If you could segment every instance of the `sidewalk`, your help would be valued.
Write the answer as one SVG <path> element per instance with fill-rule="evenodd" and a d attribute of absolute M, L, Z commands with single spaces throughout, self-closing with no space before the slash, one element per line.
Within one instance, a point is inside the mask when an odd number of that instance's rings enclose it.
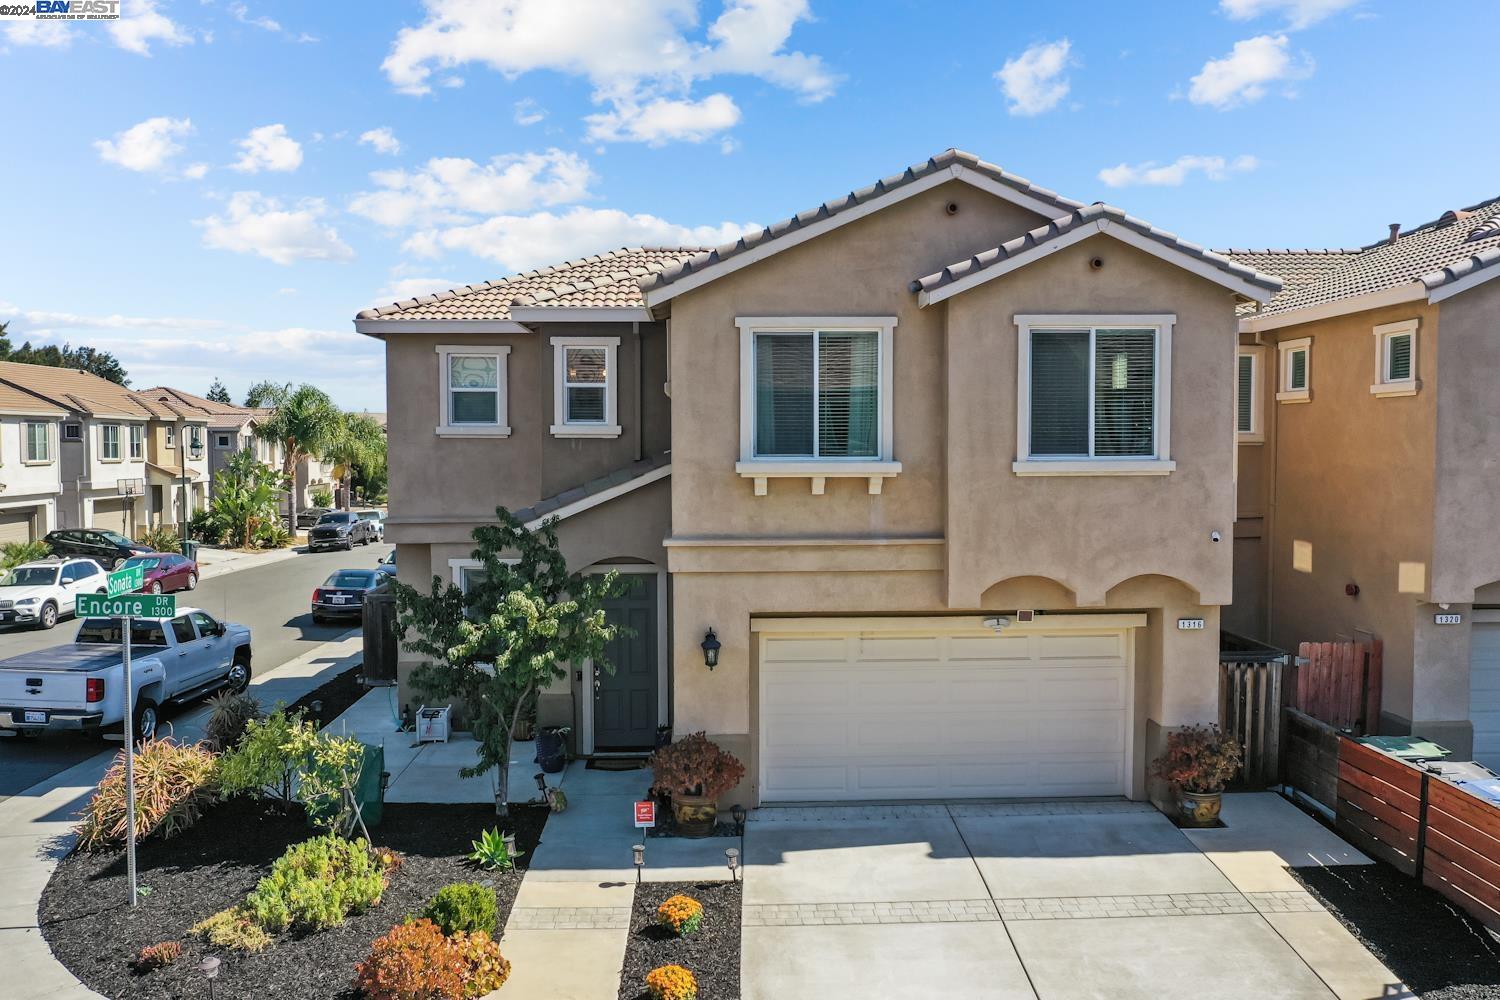
<path fill-rule="evenodd" d="M 243 570 L 278 563 L 302 553 L 294 547 L 257 553 L 251 553 L 201 546 L 198 551 L 199 581 L 209 580 Z"/>
<path fill-rule="evenodd" d="M 112 762 L 116 751 L 113 747 L 0 803 L 0 924 L 0 955 L 5 956 L 6 1000 L 102 1000 L 54 959 L 37 925 L 39 897 L 56 866 L 72 846 L 72 826 L 98 782 Z M 362 639 L 356 634 L 327 643 L 254 679 L 250 689 L 265 706 L 302 697 L 362 658 Z M 181 741 L 200 738 L 209 713 L 205 705 L 176 717 L 169 733 Z"/>

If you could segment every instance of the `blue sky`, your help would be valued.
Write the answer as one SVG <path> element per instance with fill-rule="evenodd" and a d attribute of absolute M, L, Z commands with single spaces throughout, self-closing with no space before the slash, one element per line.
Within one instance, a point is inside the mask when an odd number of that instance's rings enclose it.
<path fill-rule="evenodd" d="M 1480 42 L 1500 27 L 1500 6 L 1478 0 L 1417 4 L 1387 0 L 1173 0 L 1155 3 L 766 0 L 491 0 L 316 4 L 213 0 L 124 0 L 119 22 L 0 20 L 0 66 L 8 82 L 0 172 L 5 238 L 0 244 L 0 313 L 17 340 L 86 342 L 118 353 L 138 386 L 165 382 L 200 393 L 218 376 L 238 395 L 260 378 L 314 381 L 349 408 L 385 408 L 381 347 L 352 333 L 352 314 L 368 305 L 627 244 L 724 241 L 957 145 L 1080 201 L 1105 200 L 1206 246 L 1350 246 L 1380 239 L 1390 221 L 1411 225 L 1493 195 L 1500 139 L 1488 125 Z"/>

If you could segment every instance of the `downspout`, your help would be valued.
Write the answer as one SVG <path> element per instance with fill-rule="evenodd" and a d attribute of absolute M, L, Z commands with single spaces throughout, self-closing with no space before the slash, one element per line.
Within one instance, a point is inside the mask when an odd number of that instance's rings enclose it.
<path fill-rule="evenodd" d="M 645 389 L 645 381 L 642 340 L 639 321 L 632 321 L 632 328 L 635 350 L 635 361 L 637 373 L 634 407 L 635 462 L 643 461 L 643 400 Z"/>

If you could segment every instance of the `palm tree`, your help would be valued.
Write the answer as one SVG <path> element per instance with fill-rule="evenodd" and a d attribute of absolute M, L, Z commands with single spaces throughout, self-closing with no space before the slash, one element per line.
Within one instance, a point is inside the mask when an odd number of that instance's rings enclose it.
<path fill-rule="evenodd" d="M 236 545 L 247 549 L 251 547 L 260 527 L 276 521 L 279 495 L 281 491 L 281 475 L 270 467 L 259 462 L 249 448 L 233 454 L 215 477 L 210 512 L 216 527 Z"/>
<path fill-rule="evenodd" d="M 378 471 L 384 466 L 386 455 L 386 439 L 380 424 L 368 415 L 357 413 L 343 413 L 340 418 L 336 432 L 322 454 L 324 461 L 334 464 L 334 475 L 342 485 L 342 505 L 346 510 L 350 505 L 353 472 L 357 466 L 365 474 Z"/>
<path fill-rule="evenodd" d="M 282 386 L 266 386 L 259 405 L 272 407 L 271 414 L 256 424 L 256 435 L 280 443 L 283 449 L 283 474 L 291 485 L 288 514 L 289 531 L 295 536 L 298 504 L 296 470 L 301 461 L 323 454 L 336 438 L 341 420 L 341 413 L 327 394 L 313 386 L 301 385 L 294 389 L 289 384 Z"/>

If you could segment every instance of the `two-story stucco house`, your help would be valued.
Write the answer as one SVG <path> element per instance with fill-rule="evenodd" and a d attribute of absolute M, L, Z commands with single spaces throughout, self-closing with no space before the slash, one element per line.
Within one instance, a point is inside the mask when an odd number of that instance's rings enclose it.
<path fill-rule="evenodd" d="M 146 440 L 148 516 L 154 526 L 175 526 L 180 533 L 193 515 L 207 506 L 209 485 L 209 416 L 199 409 L 182 401 L 170 390 L 155 388 L 132 393 L 136 399 L 153 412 Z"/>
<path fill-rule="evenodd" d="M 0 383 L 0 544 L 37 540 L 57 526 L 58 500 L 62 490 L 58 450 L 61 420 L 68 415 L 63 408 L 8 384 Z"/>
<path fill-rule="evenodd" d="M 1500 275 L 1500 200 L 1493 199 L 1405 231 L 1394 225 L 1387 239 L 1353 250 L 1230 250 L 1223 253 L 1248 266 L 1283 277 L 1286 288 L 1270 303 L 1242 312 L 1237 415 L 1239 465 L 1235 603 L 1227 619 L 1233 628 L 1294 650 L 1299 642 L 1371 637 L 1384 643 L 1382 729 L 1398 733 L 1416 732 L 1500 768 L 1500 504 L 1500 285 L 1489 280 Z"/>
<path fill-rule="evenodd" d="M 635 584 L 609 611 L 635 633 L 614 643 L 612 676 L 583 664 L 541 700 L 541 722 L 572 724 L 584 754 L 650 748 L 658 726 L 705 731 L 748 764 L 739 801 L 1147 794 L 1146 767 L 1169 729 L 1216 718 L 1218 625 L 1233 584 L 1236 306 L 1272 300 L 1281 282 L 1105 206 L 1072 201 L 954 150 L 718 249 L 625 250 L 360 313 L 355 328 L 386 342 L 392 519 L 401 579 L 421 587 L 432 575 L 462 583 L 471 566 L 469 532 L 502 503 L 535 522 L 551 516 L 574 569 L 625 572 Z M 709 631 L 721 645 L 713 667 L 701 648 Z"/>

